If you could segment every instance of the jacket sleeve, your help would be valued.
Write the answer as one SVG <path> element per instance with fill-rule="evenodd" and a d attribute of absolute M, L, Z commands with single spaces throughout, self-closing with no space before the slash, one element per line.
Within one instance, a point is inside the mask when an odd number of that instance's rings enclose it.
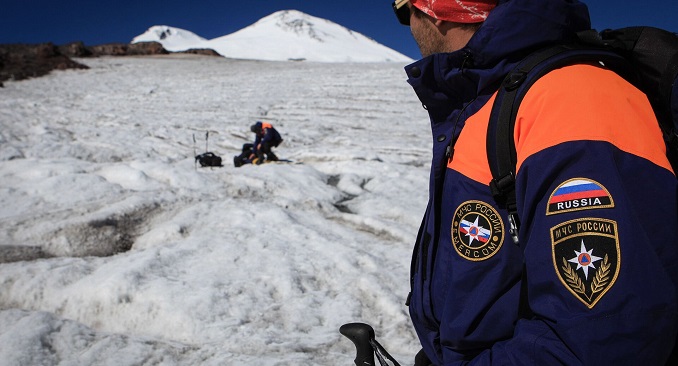
<path fill-rule="evenodd" d="M 475 357 L 469 364 L 628 364 L 630 360 L 656 365 L 664 363 L 674 344 L 678 331 L 677 306 L 678 260 L 678 182 L 665 156 L 664 144 L 654 115 L 645 95 L 613 73 L 598 67 L 579 65 L 556 70 L 543 77 L 531 88 L 521 104 L 514 132 L 518 158 L 517 185 L 518 210 L 522 221 L 520 236 L 526 271 L 523 296 L 527 296 L 530 314 L 517 322 L 512 338 L 498 342 Z"/>

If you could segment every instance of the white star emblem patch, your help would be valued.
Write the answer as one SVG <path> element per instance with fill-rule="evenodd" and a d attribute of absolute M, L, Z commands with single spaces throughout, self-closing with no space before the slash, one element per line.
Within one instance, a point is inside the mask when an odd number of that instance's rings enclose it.
<path fill-rule="evenodd" d="M 586 279 L 588 279 L 589 268 L 596 268 L 594 264 L 596 262 L 603 259 L 603 258 L 593 255 L 593 249 L 587 250 L 584 243 L 583 238 L 581 242 L 581 247 L 580 251 L 574 251 L 576 255 L 574 258 L 568 260 L 568 262 L 576 264 L 577 266 L 576 270 L 582 269 L 584 273 Z"/>

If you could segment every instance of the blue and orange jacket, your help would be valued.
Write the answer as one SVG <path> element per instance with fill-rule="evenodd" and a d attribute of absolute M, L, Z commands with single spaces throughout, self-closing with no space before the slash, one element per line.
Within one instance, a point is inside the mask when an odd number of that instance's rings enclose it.
<path fill-rule="evenodd" d="M 520 58 L 536 48 L 568 40 L 573 33 L 590 27 L 587 7 L 575 0 L 502 0 L 464 49 L 453 53 L 432 55 L 406 67 L 409 81 L 431 117 L 433 153 L 429 192 L 429 201 L 414 251 L 409 306 L 411 318 L 426 354 L 435 365 L 490 365 L 663 364 L 675 345 L 678 325 L 678 182 L 665 156 L 663 140 L 647 97 L 626 81 L 605 68 L 576 64 L 550 72 L 530 88 L 519 109 L 514 135 L 518 159 L 516 183 L 519 216 L 522 222 L 519 247 L 508 236 L 507 212 L 496 205 L 488 186 L 491 176 L 486 151 L 486 137 L 490 112 L 499 83 Z M 450 158 L 445 154 L 450 141 L 456 141 Z"/>
<path fill-rule="evenodd" d="M 261 132 L 256 134 L 254 145 L 256 150 L 259 150 L 262 143 L 269 143 L 270 146 L 278 146 L 282 142 L 282 138 L 278 131 L 271 124 L 267 122 L 262 122 L 258 121 L 255 125 L 259 127 Z"/>

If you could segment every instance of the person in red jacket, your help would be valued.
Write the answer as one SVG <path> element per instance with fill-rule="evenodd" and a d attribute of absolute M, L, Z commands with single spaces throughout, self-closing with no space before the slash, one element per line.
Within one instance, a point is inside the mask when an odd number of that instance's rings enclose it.
<path fill-rule="evenodd" d="M 654 113 L 645 95 L 621 77 L 601 65 L 582 64 L 558 68 L 539 79 L 528 91 L 518 112 L 513 138 L 517 153 L 516 194 L 520 220 L 519 245 L 514 244 L 508 232 L 508 213 L 496 204 L 488 185 L 492 178 L 485 147 L 490 113 L 500 83 L 519 61 L 535 49 L 572 40 L 577 32 L 591 28 L 587 6 L 578 0 L 397 0 L 393 5 L 400 22 L 409 26 L 424 58 L 405 67 L 409 82 L 430 116 L 433 144 L 428 204 L 414 249 L 408 309 L 423 348 L 416 358 L 416 365 L 664 365 L 671 356 L 678 330 L 678 181 L 665 155 L 665 146 Z"/>

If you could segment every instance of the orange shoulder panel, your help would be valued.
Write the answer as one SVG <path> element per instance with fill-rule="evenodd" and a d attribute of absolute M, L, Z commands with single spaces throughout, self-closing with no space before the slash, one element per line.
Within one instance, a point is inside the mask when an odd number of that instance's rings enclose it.
<path fill-rule="evenodd" d="M 448 167 L 457 171 L 467 177 L 482 184 L 488 184 L 492 180 L 492 176 L 489 165 L 486 148 L 486 136 L 491 112 L 496 96 L 496 92 L 481 109 L 473 115 L 468 118 L 464 126 L 454 147 L 454 155 L 452 161 L 448 162 Z"/>
<path fill-rule="evenodd" d="M 661 133 L 652 108 L 645 95 L 632 85 L 611 71 L 590 65 L 576 65 L 555 70 L 541 78 L 529 89 L 519 109 L 514 133 L 518 160 L 517 167 L 518 171 L 526 158 L 545 149 L 568 141 L 592 140 L 609 142 L 621 150 L 641 157 L 672 172 Z M 468 118 L 455 146 L 453 159 L 448 163 L 448 167 L 479 183 L 488 184 L 492 178 L 486 151 L 486 134 L 496 93 L 477 113 Z"/>
<path fill-rule="evenodd" d="M 592 140 L 609 142 L 621 150 L 643 158 L 672 172 L 667 157 L 662 135 L 650 103 L 642 92 L 613 72 L 602 68 L 589 65 L 575 65 L 552 71 L 537 81 L 529 90 L 519 108 L 514 134 L 517 153 L 517 171 L 528 156 L 563 142 L 583 140 Z"/>

